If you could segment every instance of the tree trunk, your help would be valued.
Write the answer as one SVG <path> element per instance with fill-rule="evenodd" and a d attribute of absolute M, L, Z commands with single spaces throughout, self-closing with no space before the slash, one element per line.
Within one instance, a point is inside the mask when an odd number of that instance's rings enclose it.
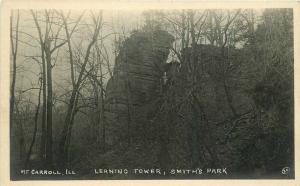
<path fill-rule="evenodd" d="M 36 15 L 32 10 L 31 13 L 34 20 L 35 24 L 36 27 L 38 32 L 41 50 L 42 69 L 42 74 L 43 92 L 43 100 L 42 119 L 41 127 L 42 129 L 41 139 L 40 150 L 40 159 L 43 163 L 44 162 L 46 154 L 46 136 L 47 114 L 47 91 L 47 86 L 46 69 L 45 50 L 45 44 L 43 40 L 42 35 L 41 29 L 37 19 Z"/>
<path fill-rule="evenodd" d="M 46 111 L 47 113 L 46 106 L 47 99 L 46 94 L 46 66 L 44 58 L 44 50 L 42 49 L 42 83 L 41 81 L 42 85 L 43 95 L 42 116 L 41 127 L 42 131 L 41 136 L 40 153 L 40 158 L 43 163 L 45 158 L 46 140 Z"/>
<path fill-rule="evenodd" d="M 100 111 L 100 126 L 101 144 L 101 148 L 104 154 L 105 150 L 105 142 L 106 144 L 105 135 L 105 126 L 104 109 L 104 87 L 103 78 L 102 63 L 103 61 L 101 59 L 100 50 L 98 46 L 96 45 L 97 56 L 97 60 L 99 64 L 100 76 L 100 80 L 99 84 L 101 89 L 100 93 L 100 97 L 101 101 L 98 105 L 99 106 L 101 106 Z M 102 42 L 101 43 L 102 45 Z"/>
<path fill-rule="evenodd" d="M 65 120 L 65 124 L 62 132 L 60 141 L 59 146 L 60 160 L 60 164 L 61 168 L 65 168 L 67 163 L 68 163 L 68 154 L 69 146 L 71 139 L 71 133 L 74 120 L 76 107 L 77 107 L 78 97 L 77 95 L 81 84 L 83 79 L 84 72 L 86 71 L 86 66 L 88 62 L 91 50 L 93 45 L 94 45 L 98 38 L 100 27 L 101 29 L 101 24 L 102 20 L 99 20 L 98 19 L 96 26 L 94 34 L 92 40 L 89 44 L 87 48 L 83 64 L 80 71 L 77 81 L 72 91 L 71 97 L 70 99 L 66 117 Z M 102 15 L 101 18 L 102 19 Z"/>
<path fill-rule="evenodd" d="M 53 152 L 52 151 L 52 108 L 53 104 L 52 99 L 52 75 L 51 56 L 49 46 L 47 46 L 45 52 L 46 52 L 47 70 L 47 109 L 47 113 L 46 138 L 46 163 L 47 167 L 51 168 L 52 166 L 53 159 L 52 156 Z"/>
<path fill-rule="evenodd" d="M 39 112 L 40 106 L 40 100 L 42 88 L 42 81 L 39 83 L 41 83 L 38 96 L 38 102 L 35 115 L 34 122 L 35 123 L 33 135 L 31 143 L 29 149 L 29 151 L 28 151 L 25 163 L 25 169 L 28 169 L 29 162 L 31 154 L 32 154 L 32 150 L 33 146 L 35 143 L 37 133 L 38 119 Z"/>
<path fill-rule="evenodd" d="M 20 148 L 20 158 L 21 160 L 25 149 L 24 144 L 24 138 L 23 134 L 22 121 L 17 122 L 17 116 L 20 116 L 17 108 L 16 107 L 17 113 L 16 115 L 15 112 L 15 90 L 17 74 L 17 56 L 18 50 L 19 24 L 19 11 L 18 9 L 17 16 L 15 32 L 15 42 L 14 44 L 13 35 L 13 12 L 10 18 L 10 40 L 11 44 L 12 62 L 13 62 L 12 67 L 12 81 L 10 89 L 10 139 L 12 140 L 15 136 L 19 142 Z M 13 151 L 17 148 L 18 148 L 16 144 L 16 146 L 12 146 L 10 149 L 10 154 L 12 154 L 11 167 L 15 167 L 16 164 L 15 160 L 17 160 L 16 152 Z"/>
<path fill-rule="evenodd" d="M 101 144 L 103 152 L 105 152 L 105 145 L 106 141 L 105 138 L 106 128 L 105 124 L 104 111 L 104 93 L 103 78 L 102 80 L 103 76 L 101 64 L 100 63 L 100 70 L 101 76 L 100 80 L 101 86 L 101 115 L 102 131 L 102 146 Z"/>
<path fill-rule="evenodd" d="M 12 120 L 14 111 L 15 97 L 15 93 L 16 75 L 16 67 L 17 69 L 16 63 L 17 59 L 18 43 L 18 37 L 19 19 L 19 10 L 17 15 L 16 32 L 16 38 L 15 43 L 14 45 L 13 38 L 13 29 L 12 27 L 13 15 L 11 15 L 10 24 L 10 38 L 11 42 L 12 58 L 13 62 L 12 77 L 11 91 L 10 104 L 10 125 L 12 130 Z"/>

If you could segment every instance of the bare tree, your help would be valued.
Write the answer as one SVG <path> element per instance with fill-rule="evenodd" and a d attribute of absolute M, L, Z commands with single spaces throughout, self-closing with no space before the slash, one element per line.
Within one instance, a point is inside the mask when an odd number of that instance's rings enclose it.
<path fill-rule="evenodd" d="M 13 25 L 14 17 L 13 12 L 11 13 L 10 22 L 10 40 L 11 44 L 12 62 L 13 62 L 12 67 L 12 81 L 10 93 L 10 134 L 11 136 L 16 135 L 14 136 L 18 139 L 19 145 L 19 151 L 20 155 L 18 159 L 23 160 L 23 156 L 25 152 L 25 141 L 24 136 L 23 125 L 22 120 L 19 119 L 20 116 L 18 107 L 18 103 L 16 103 L 15 96 L 15 92 L 17 73 L 17 57 L 18 53 L 19 37 L 19 24 L 20 16 L 19 11 L 18 9 L 15 22 L 15 28 Z M 11 162 L 14 163 L 14 161 Z M 15 112 L 16 109 L 16 114 Z M 12 149 L 14 148 L 9 148 Z"/>
<path fill-rule="evenodd" d="M 232 23 L 240 13 L 240 10 L 238 10 L 231 18 L 231 15 L 229 11 L 227 17 L 227 22 L 223 30 L 224 40 L 223 43 L 220 41 L 222 47 L 223 65 L 222 64 L 223 80 L 223 85 L 225 92 L 227 100 L 227 101 L 234 116 L 236 116 L 238 115 L 236 110 L 233 104 L 232 98 L 232 94 L 230 92 L 229 88 L 227 84 L 227 77 L 226 77 L 229 61 L 225 59 L 229 59 L 229 57 L 227 56 L 226 58 L 225 53 L 225 47 L 228 43 L 228 30 Z M 222 38 L 223 40 L 223 37 L 221 37 Z M 228 55 L 230 54 L 226 54 Z"/>
<path fill-rule="evenodd" d="M 41 103 L 40 99 L 42 90 L 42 84 L 43 86 L 42 79 L 43 78 L 39 78 L 40 85 L 39 89 L 38 98 L 38 103 L 36 107 L 35 115 L 34 120 L 34 129 L 32 139 L 27 155 L 25 163 L 25 168 L 28 168 L 30 159 L 32 152 L 32 150 L 36 140 L 38 124 L 38 119 L 40 107 L 40 101 Z"/>
<path fill-rule="evenodd" d="M 42 135 L 41 152 L 42 160 L 45 155 L 45 162 L 48 167 L 52 166 L 53 159 L 52 144 L 52 112 L 53 102 L 52 73 L 52 69 L 56 63 L 53 63 L 52 54 L 58 49 L 68 42 L 65 40 L 61 40 L 59 37 L 60 32 L 63 25 L 59 22 L 55 20 L 59 16 L 56 16 L 56 11 L 52 11 L 44 10 L 44 18 L 45 30 L 43 35 L 37 14 L 32 11 L 31 12 L 33 18 L 38 32 L 40 43 L 42 63 L 43 65 L 43 110 Z M 53 29 L 54 25 L 58 25 L 57 29 Z"/>
<path fill-rule="evenodd" d="M 43 97 L 42 117 L 42 121 L 41 125 L 42 131 L 41 139 L 40 152 L 40 158 L 43 162 L 46 155 L 46 115 L 47 109 L 46 105 L 47 99 L 46 93 L 47 95 L 46 84 L 46 68 L 45 53 L 43 37 L 42 33 L 41 28 L 38 22 L 36 12 L 35 14 L 32 10 L 31 12 L 32 16 L 33 16 L 36 27 L 38 31 L 39 41 L 41 51 L 42 69 L 42 81 L 43 93 Z"/>
<path fill-rule="evenodd" d="M 99 70 L 100 74 L 99 81 L 94 75 L 94 81 L 96 81 L 98 86 L 100 87 L 100 99 L 98 102 L 98 106 L 101 107 L 97 110 L 99 110 L 100 121 L 99 119 L 100 131 L 99 133 L 101 141 L 101 145 L 100 145 L 103 152 L 105 152 L 105 142 L 106 144 L 105 137 L 105 128 L 104 109 L 104 100 L 105 94 L 104 89 L 105 91 L 104 82 L 103 64 L 103 60 L 101 56 L 101 50 L 97 44 L 97 42 L 95 46 L 97 59 L 97 63 L 99 66 Z M 109 74 L 111 73 L 110 70 L 109 71 L 108 69 Z M 102 45 L 102 41 L 101 39 L 101 43 Z M 109 69 L 109 67 L 107 68 Z"/>
<path fill-rule="evenodd" d="M 85 77 L 84 76 L 84 72 L 86 71 L 86 67 L 88 63 L 90 55 L 92 48 L 98 39 L 98 37 L 100 30 L 102 26 L 102 12 L 100 12 L 97 17 L 93 14 L 92 15 L 93 22 L 95 26 L 93 33 L 92 39 L 88 45 L 85 53 L 84 60 L 82 65 L 76 82 L 71 94 L 67 111 L 67 115 L 66 115 L 64 127 L 62 132 L 60 141 L 59 145 L 60 159 L 62 168 L 63 167 L 65 167 L 68 162 L 68 152 L 71 139 L 72 128 L 73 126 L 76 108 L 78 101 L 78 99 L 80 87 Z"/>
<path fill-rule="evenodd" d="M 14 111 L 15 97 L 15 88 L 17 72 L 16 73 L 17 67 L 17 58 L 18 46 L 19 28 L 19 11 L 18 9 L 17 15 L 15 31 L 15 35 L 14 37 L 13 34 L 13 11 L 10 20 L 10 39 L 11 43 L 12 59 L 13 63 L 12 70 L 12 80 L 11 88 L 10 107 L 10 120 L 12 121 Z M 14 38 L 15 36 L 15 41 L 14 43 Z"/>

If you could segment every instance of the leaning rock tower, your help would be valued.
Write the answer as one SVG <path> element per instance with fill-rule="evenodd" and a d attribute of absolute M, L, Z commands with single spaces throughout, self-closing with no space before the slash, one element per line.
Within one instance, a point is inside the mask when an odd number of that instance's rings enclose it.
<path fill-rule="evenodd" d="M 106 142 L 110 145 L 114 145 L 122 143 L 131 143 L 129 142 L 120 142 L 132 138 L 131 132 L 134 132 L 134 126 L 137 118 L 142 117 L 141 108 L 159 95 L 161 87 L 163 72 L 163 65 L 165 64 L 168 57 L 170 48 L 174 40 L 173 36 L 165 31 L 159 30 L 155 30 L 153 31 L 137 31 L 132 33 L 130 37 L 126 39 L 123 43 L 118 56 L 117 56 L 113 73 L 113 77 L 108 81 L 106 89 L 105 109 L 106 131 Z"/>

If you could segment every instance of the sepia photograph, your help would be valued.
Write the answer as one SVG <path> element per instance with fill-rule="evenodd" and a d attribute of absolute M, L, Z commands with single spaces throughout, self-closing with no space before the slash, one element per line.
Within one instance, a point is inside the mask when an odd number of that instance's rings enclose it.
<path fill-rule="evenodd" d="M 196 180 L 221 179 L 295 179 L 294 80 L 294 8 L 216 8 L 183 9 L 88 9 L 84 10 L 60 9 L 11 9 L 10 14 L 9 29 L 9 88 L 9 133 L 10 180 Z"/>

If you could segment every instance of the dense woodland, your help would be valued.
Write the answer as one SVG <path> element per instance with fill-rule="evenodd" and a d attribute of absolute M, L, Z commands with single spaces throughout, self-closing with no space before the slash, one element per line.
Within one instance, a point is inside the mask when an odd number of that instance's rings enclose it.
<path fill-rule="evenodd" d="M 115 16 L 106 11 L 86 11 L 82 12 L 54 10 L 14 10 L 11 15 L 11 96 L 10 100 L 11 158 L 11 169 L 12 179 L 25 179 L 20 174 L 20 169 L 68 169 L 76 170 L 78 179 L 137 179 L 138 175 L 92 175 L 93 169 L 102 168 L 140 168 L 185 169 L 226 167 L 229 173 L 225 178 L 292 178 L 294 166 L 294 87 L 293 13 L 292 9 L 268 9 L 260 10 L 248 9 L 216 10 L 175 10 L 169 11 L 155 10 L 143 11 L 135 17 L 124 11 Z M 291 174 L 281 175 L 282 167 L 291 167 Z M 128 21 L 117 21 L 122 15 L 129 16 Z M 176 176 L 176 178 L 198 178 L 194 175 Z M 50 175 L 32 178 L 34 179 L 51 179 Z M 175 178 L 168 174 L 162 178 Z"/>

